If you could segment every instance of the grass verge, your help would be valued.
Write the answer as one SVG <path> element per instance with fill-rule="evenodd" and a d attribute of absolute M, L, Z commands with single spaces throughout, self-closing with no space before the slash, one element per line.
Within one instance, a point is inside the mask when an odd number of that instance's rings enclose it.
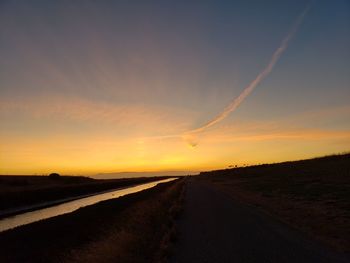
<path fill-rule="evenodd" d="M 179 210 L 179 204 L 183 189 L 183 178 L 175 181 L 161 184 L 153 188 L 141 192 L 116 199 L 102 202 L 98 204 L 80 209 L 75 212 L 21 227 L 0 234 L 0 262 L 136 262 L 160 262 L 165 260 L 170 242 L 173 237 L 173 221 Z"/>
<path fill-rule="evenodd" d="M 104 179 L 98 180 L 86 177 L 76 176 L 61 176 L 58 178 L 51 178 L 47 176 L 0 176 L 0 211 L 19 208 L 20 207 L 29 206 L 46 202 L 54 201 L 58 199 L 69 198 L 118 188 L 127 187 L 135 185 L 168 178 L 169 177 L 149 177 L 133 178 L 111 179 Z"/>
<path fill-rule="evenodd" d="M 255 205 L 315 238 L 336 248 L 341 251 L 350 252 L 350 154 L 344 154 L 299 161 L 230 169 L 201 173 L 200 179 L 212 183 L 238 200 Z"/>

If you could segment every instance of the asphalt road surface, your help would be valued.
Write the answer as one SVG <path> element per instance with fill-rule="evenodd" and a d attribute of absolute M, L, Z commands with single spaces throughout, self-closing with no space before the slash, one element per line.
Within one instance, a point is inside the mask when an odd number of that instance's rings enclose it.
<path fill-rule="evenodd" d="M 171 259 L 173 263 L 227 262 L 234 263 L 250 263 L 254 262 L 265 263 L 299 263 L 350 262 L 348 257 L 334 252 L 320 244 L 307 238 L 302 234 L 268 215 L 251 207 L 239 203 L 227 195 L 209 185 L 191 179 L 186 186 L 187 190 L 183 213 L 178 222 L 179 235 Z"/>

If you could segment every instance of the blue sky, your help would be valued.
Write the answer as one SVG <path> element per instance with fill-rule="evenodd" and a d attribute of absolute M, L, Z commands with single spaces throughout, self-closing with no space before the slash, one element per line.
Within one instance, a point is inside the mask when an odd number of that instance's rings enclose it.
<path fill-rule="evenodd" d="M 139 161 L 125 165 L 112 162 L 120 157 L 118 151 L 106 150 L 108 143 L 122 143 L 127 150 L 142 138 L 180 133 L 201 126 L 220 112 L 252 81 L 266 65 L 297 18 L 310 1 L 36 1 L 1 1 L 0 6 L 0 56 L 1 138 L 5 143 L 0 153 L 6 164 L 2 173 L 47 171 L 56 167 L 68 172 L 122 171 L 127 170 L 198 169 L 222 167 L 233 161 L 251 163 L 262 161 L 277 161 L 289 158 L 293 159 L 349 149 L 350 67 L 350 2 L 338 0 L 333 1 L 314 1 L 301 26 L 272 72 L 229 117 L 210 130 L 206 138 L 216 138 L 223 130 L 227 139 L 209 139 L 208 148 L 203 147 L 189 153 L 181 149 L 183 142 L 149 142 Z M 310 133 L 334 132 L 339 135 L 312 143 L 304 138 L 297 141 L 298 148 L 290 147 L 297 139 L 280 143 L 271 139 L 276 132 L 280 133 L 297 130 L 314 129 Z M 270 129 L 270 138 L 261 146 L 253 141 L 231 142 L 238 134 L 252 134 L 248 127 L 255 127 L 255 137 Z M 94 154 L 83 156 L 91 141 L 98 141 L 94 150 L 105 152 L 92 168 L 82 168 L 85 160 L 90 160 Z M 76 151 L 80 157 L 76 165 L 65 159 L 66 151 Z M 30 150 L 30 161 L 36 163 L 28 168 L 27 156 L 20 153 L 25 144 Z M 278 143 L 279 151 L 272 151 L 265 160 L 261 153 L 274 146 Z M 56 138 L 60 143 L 47 150 L 44 145 Z M 167 155 L 179 162 L 161 164 Z M 141 150 L 130 150 L 128 157 L 138 156 Z M 210 149 L 215 149 L 218 158 L 209 159 Z M 248 154 L 239 156 L 239 150 L 252 152 L 251 159 Z M 43 166 L 42 155 L 50 156 Z M 11 169 L 15 163 L 22 169 L 16 170 Z M 164 147 L 157 155 L 154 150 Z"/>

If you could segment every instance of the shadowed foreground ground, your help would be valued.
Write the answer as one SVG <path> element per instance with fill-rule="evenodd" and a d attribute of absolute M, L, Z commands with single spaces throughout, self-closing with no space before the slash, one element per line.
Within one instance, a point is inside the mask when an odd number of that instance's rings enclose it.
<path fill-rule="evenodd" d="M 131 263 L 140 262 L 138 263 L 161 262 L 167 255 L 167 248 L 174 234 L 174 219 L 180 208 L 180 197 L 182 196 L 183 180 L 179 180 L 159 184 L 152 188 L 133 194 L 101 202 L 97 204 L 81 208 L 71 213 L 36 222 L 0 233 L 0 263 L 73 263 L 112 263 L 116 262 Z"/>
<path fill-rule="evenodd" d="M 305 160 L 238 168 L 213 171 L 200 173 L 202 174 L 197 178 L 213 185 L 226 193 L 236 200 L 245 203 L 256 206 L 303 232 L 340 251 L 350 253 L 350 154 L 340 154 Z"/>
<path fill-rule="evenodd" d="M 131 178 L 109 179 L 95 179 L 79 176 L 62 176 L 55 178 L 51 178 L 48 176 L 0 176 L 0 214 L 5 212 L 8 210 L 14 210 L 23 208 L 27 206 L 33 206 L 48 202 L 55 201 L 61 199 L 78 197 L 82 195 L 92 194 L 108 190 L 125 187 L 129 187 L 135 185 L 163 179 L 170 177 L 149 177 Z"/>
<path fill-rule="evenodd" d="M 257 262 L 293 262 L 297 263 L 308 262 L 350 262 L 344 255 L 338 254 L 319 244 L 307 239 L 305 236 L 255 209 L 238 203 L 224 193 L 218 190 L 209 184 L 193 179 L 187 183 L 186 200 L 183 214 L 178 223 L 179 238 L 174 250 L 172 262 L 242 262 L 246 263 Z"/>

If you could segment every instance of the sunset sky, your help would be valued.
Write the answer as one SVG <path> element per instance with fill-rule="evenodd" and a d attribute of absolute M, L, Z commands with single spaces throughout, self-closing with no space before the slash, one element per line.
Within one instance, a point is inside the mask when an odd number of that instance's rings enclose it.
<path fill-rule="evenodd" d="M 256 87 L 237 108 L 220 121 L 188 138 L 187 132 L 202 127 L 225 109 L 258 75 L 266 66 L 305 8 L 309 5 L 309 1 L 130 1 L 0 1 L 0 174 L 43 174 L 53 172 L 65 174 L 89 174 L 129 171 L 195 171 L 223 168 L 233 165 L 251 164 L 292 160 L 342 152 L 350 150 L 350 1 L 314 1 L 274 68 Z"/>

